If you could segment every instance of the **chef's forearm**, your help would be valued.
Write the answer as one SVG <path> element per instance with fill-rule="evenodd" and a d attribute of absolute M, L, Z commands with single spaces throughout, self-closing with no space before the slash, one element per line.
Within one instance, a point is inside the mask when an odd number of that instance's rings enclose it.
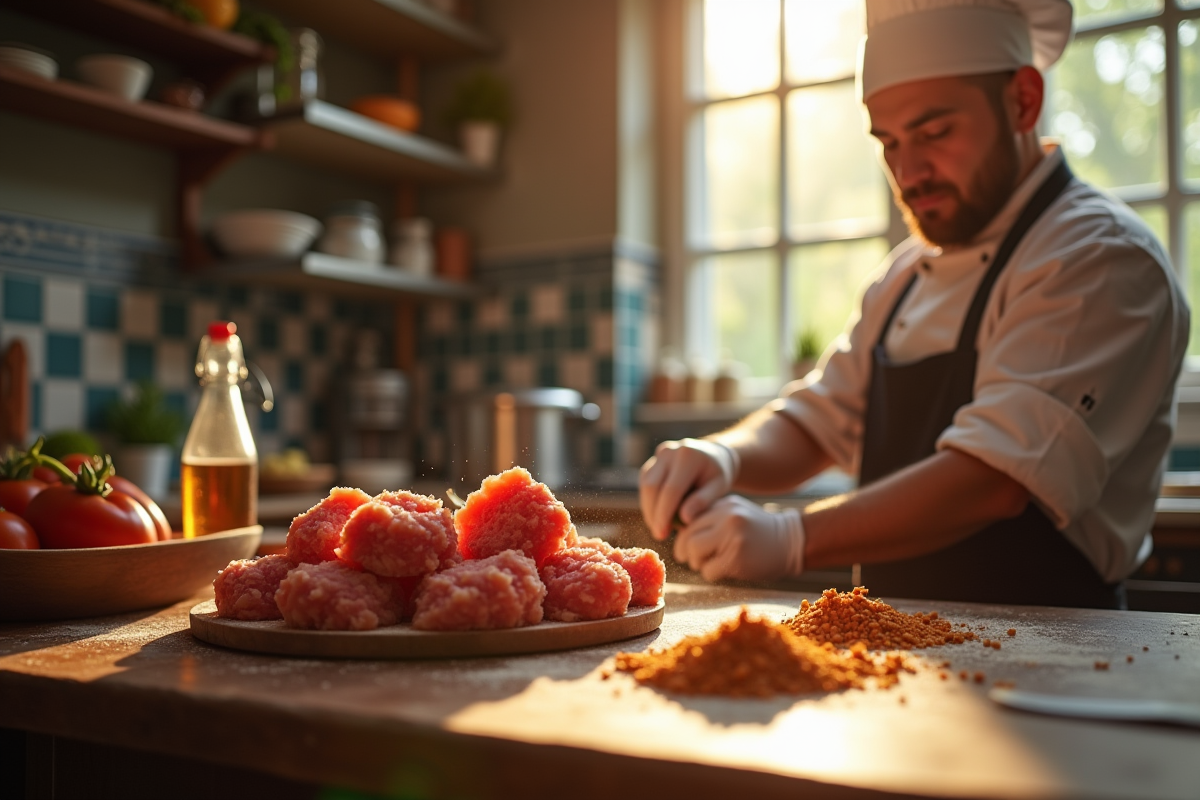
<path fill-rule="evenodd" d="M 992 522 L 1020 515 L 1030 500 L 1028 491 L 1019 483 L 976 458 L 948 448 L 863 489 L 811 505 L 802 514 L 806 537 L 805 568 L 822 568 L 860 562 L 877 562 L 917 556 L 939 550 L 971 535 Z"/>
<path fill-rule="evenodd" d="M 733 486 L 734 491 L 756 494 L 786 493 L 833 464 L 831 460 L 808 432 L 793 420 L 769 409 L 760 409 L 729 429 L 709 438 L 736 449 L 739 460 L 738 472 Z"/>

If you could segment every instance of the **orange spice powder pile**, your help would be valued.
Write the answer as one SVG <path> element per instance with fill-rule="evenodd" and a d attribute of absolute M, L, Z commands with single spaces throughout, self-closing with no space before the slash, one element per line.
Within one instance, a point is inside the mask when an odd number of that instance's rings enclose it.
<path fill-rule="evenodd" d="M 829 643 L 844 647 L 860 642 L 871 650 L 917 649 L 976 640 L 978 635 L 968 630 L 955 630 L 949 621 L 939 618 L 938 612 L 906 614 L 895 609 L 882 601 L 868 598 L 868 588 L 856 587 L 850 592 L 839 593 L 836 589 L 826 589 L 814 605 L 802 600 L 799 612 L 785 623 L 793 632 L 821 643 Z"/>
<path fill-rule="evenodd" d="M 619 653 L 616 657 L 616 669 L 630 673 L 641 683 L 674 693 L 742 697 L 765 697 L 777 694 L 800 694 L 850 688 L 863 688 L 872 680 L 880 688 L 889 688 L 897 682 L 902 671 L 914 672 L 900 653 L 870 655 L 864 645 L 841 651 L 830 644 L 816 644 L 795 634 L 786 625 L 751 617 L 744 607 L 738 618 L 723 624 L 715 631 L 702 635 L 688 637 L 668 649 L 643 653 Z"/>

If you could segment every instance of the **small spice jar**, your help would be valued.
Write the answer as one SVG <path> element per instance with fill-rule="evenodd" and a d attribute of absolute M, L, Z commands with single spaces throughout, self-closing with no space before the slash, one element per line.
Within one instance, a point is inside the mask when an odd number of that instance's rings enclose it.
<path fill-rule="evenodd" d="M 392 243 L 389 260 L 392 265 L 418 276 L 429 277 L 434 273 L 435 254 L 432 238 L 433 226 L 429 219 L 421 217 L 413 217 L 395 221 L 392 228 Z"/>
<path fill-rule="evenodd" d="M 368 201 L 348 201 L 334 205 L 325 221 L 325 233 L 318 246 L 319 251 L 335 256 L 377 264 L 383 263 L 384 243 L 381 231 L 381 223 L 377 207 Z"/>

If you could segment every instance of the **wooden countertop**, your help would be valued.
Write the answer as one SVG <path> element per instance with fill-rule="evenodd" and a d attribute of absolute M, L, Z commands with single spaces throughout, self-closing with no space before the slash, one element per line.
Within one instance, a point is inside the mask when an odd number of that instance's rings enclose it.
<path fill-rule="evenodd" d="M 379 793 L 420 786 L 423 796 L 492 797 L 715 797 L 855 797 L 884 792 L 923 797 L 1116 798 L 1196 798 L 1200 779 L 1200 731 L 1151 725 L 1086 722 L 1023 714 L 994 707 L 983 692 L 996 679 L 1016 680 L 1018 688 L 1083 695 L 1148 697 L 1195 702 L 1200 696 L 1200 617 L 1187 615 L 899 602 L 904 611 L 935 609 L 1003 640 L 1000 652 L 976 643 L 924 651 L 924 658 L 988 675 L 984 685 L 939 679 L 936 667 L 903 677 L 898 688 L 757 701 L 669 696 L 637 685 L 625 674 L 602 681 L 601 668 L 616 651 L 663 646 L 736 614 L 740 603 L 777 618 L 794 612 L 802 595 L 712 587 L 670 586 L 662 631 L 619 644 L 537 656 L 418 662 L 340 661 L 269 657 L 224 650 L 199 642 L 188 633 L 187 610 L 204 596 L 164 610 L 63 623 L 0 625 L 0 726 L 240 765 L 297 779 Z M 1097 659 L 1111 663 L 1107 672 L 1094 669 Z M 1000 635 L 1015 626 L 1016 638 Z"/>

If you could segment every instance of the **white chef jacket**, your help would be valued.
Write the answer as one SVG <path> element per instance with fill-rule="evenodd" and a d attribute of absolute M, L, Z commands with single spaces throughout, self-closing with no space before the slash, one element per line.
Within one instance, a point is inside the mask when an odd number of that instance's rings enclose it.
<path fill-rule="evenodd" d="M 1109 582 L 1122 580 L 1150 554 L 1150 527 L 1175 419 L 1174 390 L 1187 345 L 1190 315 L 1185 296 L 1164 249 L 1140 218 L 1125 205 L 1077 179 L 1063 191 L 1021 241 L 993 287 L 976 340 L 978 357 L 973 401 L 959 410 L 936 444 L 970 454 L 1021 483 L 1050 519 Z M 841 468 L 858 474 L 873 348 L 888 314 L 914 272 L 917 280 L 897 313 L 884 343 L 889 358 L 898 365 L 953 350 L 971 300 L 1004 236 L 1028 201 L 1064 157 L 1056 146 L 1052 146 L 993 221 L 972 243 L 952 250 L 931 249 L 912 237 L 894 249 L 866 287 L 859 312 L 823 356 L 818 369 L 804 380 L 787 385 L 772 407 L 802 425 Z"/>

